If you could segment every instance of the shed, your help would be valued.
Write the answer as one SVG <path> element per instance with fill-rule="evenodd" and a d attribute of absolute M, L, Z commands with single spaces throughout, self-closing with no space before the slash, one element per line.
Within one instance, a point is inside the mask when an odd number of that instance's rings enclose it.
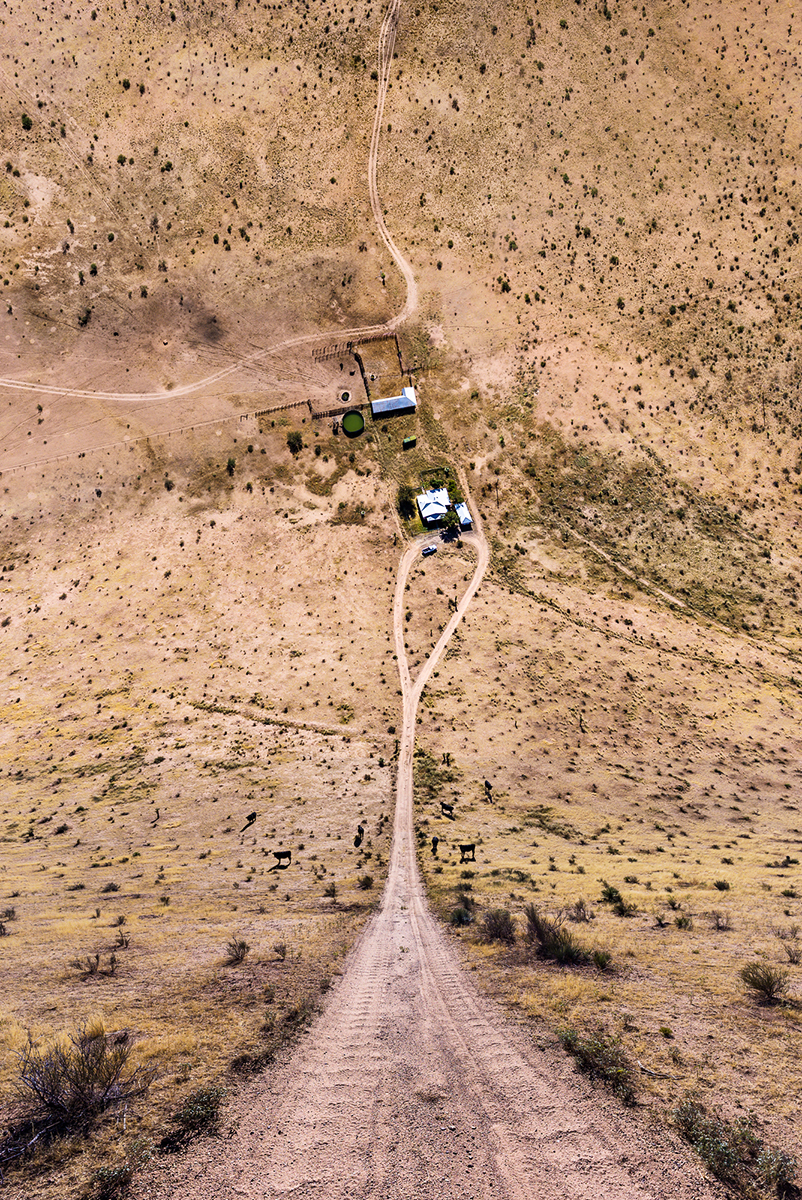
<path fill-rule="evenodd" d="M 473 524 L 469 509 L 466 503 L 460 502 L 455 505 L 455 509 L 460 525 L 460 529 L 471 529 Z"/>
<path fill-rule="evenodd" d="M 405 450 L 412 448 L 416 446 L 417 439 L 415 435 L 411 435 L 403 438 L 402 447 Z"/>
<path fill-rule="evenodd" d="M 417 401 L 414 387 L 404 387 L 400 396 L 381 399 L 371 401 L 371 409 L 374 417 L 392 415 L 416 411 Z"/>

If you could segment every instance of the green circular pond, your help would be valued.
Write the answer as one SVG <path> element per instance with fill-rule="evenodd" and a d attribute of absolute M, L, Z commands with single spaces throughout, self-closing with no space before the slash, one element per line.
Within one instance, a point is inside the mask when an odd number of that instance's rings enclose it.
<path fill-rule="evenodd" d="M 343 431 L 349 436 L 356 436 L 364 430 L 365 422 L 362 413 L 357 410 L 350 410 L 343 415 L 342 424 Z"/>

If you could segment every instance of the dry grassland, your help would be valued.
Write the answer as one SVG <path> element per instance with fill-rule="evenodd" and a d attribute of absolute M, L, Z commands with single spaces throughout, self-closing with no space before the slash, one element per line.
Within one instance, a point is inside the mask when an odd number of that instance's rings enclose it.
<path fill-rule="evenodd" d="M 798 1149 L 800 969 L 790 962 L 791 1000 L 760 1008 L 737 979 L 745 962 L 788 956 L 775 931 L 802 923 L 799 786 L 800 372 L 798 17 L 786 4 L 658 3 L 422 4 L 402 10 L 377 172 L 386 222 L 416 271 L 422 307 L 399 341 L 421 399 L 419 415 L 378 423 L 350 443 L 307 409 L 236 419 L 290 401 L 333 408 L 343 387 L 366 399 L 356 358 L 317 361 L 287 338 L 379 323 L 403 305 L 402 282 L 374 228 L 365 182 L 380 9 L 374 5 L 221 3 L 27 6 L 11 0 L 2 12 L 0 219 L 0 375 L 46 389 L 3 388 L 0 400 L 1 899 L 15 913 L 2 940 L 5 1096 L 26 1031 L 47 1039 L 93 1016 L 135 1033 L 135 1054 L 162 1065 L 152 1102 L 66 1164 L 40 1159 L 37 1194 L 69 1195 L 141 1129 L 156 1137 L 185 1093 L 265 1046 L 264 1025 L 320 991 L 380 890 L 386 860 L 398 705 L 390 610 L 403 529 L 393 510 L 398 488 L 463 465 L 494 549 L 492 570 L 420 706 L 419 832 L 443 838 L 436 861 L 422 842 L 422 862 L 435 904 L 447 919 L 466 883 L 481 906 L 564 910 L 584 898 L 594 917 L 575 926 L 584 943 L 611 951 L 608 970 L 558 968 L 459 934 L 476 974 L 544 1029 L 605 1023 L 643 1063 L 642 1096 L 669 1101 L 693 1086 L 731 1113 L 755 1108 L 774 1142 Z M 473 557 L 455 544 L 410 576 L 408 646 L 413 673 L 443 626 Z M 384 395 L 398 386 L 393 346 L 367 343 L 359 353 Z M 253 946 L 243 965 L 224 966 L 226 941 L 237 933 Z M 601 901 L 602 880 L 621 891 L 630 916 Z M 476 865 L 460 866 L 454 845 L 477 841 Z M 101 970 L 87 979 L 70 962 L 98 954 Z M 293 849 L 292 869 L 269 872 L 277 848 Z M 456 822 L 439 817 L 439 798 L 456 801 Z M 368 831 L 359 852 L 351 844 L 359 819 Z"/>

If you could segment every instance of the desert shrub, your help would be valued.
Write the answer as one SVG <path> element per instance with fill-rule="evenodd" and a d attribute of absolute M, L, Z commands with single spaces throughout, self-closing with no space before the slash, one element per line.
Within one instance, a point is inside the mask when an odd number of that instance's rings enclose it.
<path fill-rule="evenodd" d="M 43 1049 L 30 1040 L 17 1057 L 19 1061 L 17 1087 L 24 1098 L 35 1103 L 34 1115 L 54 1131 L 67 1132 L 87 1127 L 101 1113 L 109 1108 L 143 1095 L 149 1087 L 155 1075 L 155 1068 L 138 1067 L 128 1071 L 132 1045 L 126 1034 L 108 1038 L 101 1026 L 88 1027 L 84 1025 L 65 1042 L 57 1042 Z"/>
<path fill-rule="evenodd" d="M 552 918 L 547 916 L 533 903 L 529 903 L 524 910 L 526 921 L 526 941 L 537 948 L 538 957 L 555 960 L 560 963 L 574 965 L 587 962 L 590 956 L 588 951 L 579 943 L 572 931 L 565 928 L 562 923 L 562 917 Z"/>
<path fill-rule="evenodd" d="M 594 949 L 591 954 L 592 961 L 599 971 L 604 971 L 609 967 L 612 960 L 612 955 L 609 951 L 600 949 Z"/>
<path fill-rule="evenodd" d="M 730 885 L 729 881 L 725 880 L 717 880 L 713 883 L 716 890 L 723 891 L 730 890 Z"/>
<path fill-rule="evenodd" d="M 755 1172 L 770 1192 L 780 1197 L 786 1196 L 789 1185 L 792 1185 L 796 1174 L 796 1160 L 791 1154 L 778 1148 L 764 1145 L 759 1152 L 755 1161 Z"/>
<path fill-rule="evenodd" d="M 211 1133 L 217 1128 L 219 1120 L 219 1108 L 226 1095 L 226 1089 L 219 1086 L 196 1089 L 186 1098 L 182 1106 L 172 1117 L 172 1122 L 187 1134 Z"/>
<path fill-rule="evenodd" d="M 282 963 L 286 960 L 288 948 L 286 942 L 280 942 L 273 945 L 272 949 Z"/>
<path fill-rule="evenodd" d="M 781 943 L 787 959 L 790 964 L 797 965 L 802 961 L 802 942 L 800 942 L 799 935 L 800 930 L 798 925 L 793 925 L 785 928 L 781 927 L 774 930 L 775 935 Z"/>
<path fill-rule="evenodd" d="M 324 897 L 328 898 L 335 899 L 337 894 L 336 883 L 332 880 L 324 889 Z"/>
<path fill-rule="evenodd" d="M 578 922 L 588 922 L 593 919 L 593 914 L 583 897 L 579 897 L 567 911 L 567 915 L 570 920 Z"/>
<path fill-rule="evenodd" d="M 674 1109 L 672 1115 L 681 1134 L 695 1149 L 711 1172 L 718 1178 L 751 1194 L 755 1195 L 755 1184 L 777 1196 L 784 1196 L 795 1175 L 796 1163 L 793 1157 L 786 1152 L 765 1144 L 756 1131 L 752 1116 L 742 1117 L 729 1121 L 716 1112 L 707 1110 L 702 1102 L 688 1094 Z"/>
<path fill-rule="evenodd" d="M 374 881 L 372 875 L 366 874 L 359 878 L 358 883 L 359 890 L 368 890 L 372 889 Z"/>
<path fill-rule="evenodd" d="M 101 894 L 107 894 L 116 892 L 120 890 L 120 886 L 117 882 L 109 881 L 101 888 Z"/>
<path fill-rule="evenodd" d="M 598 1078 L 614 1091 L 626 1104 L 634 1104 L 636 1075 L 634 1064 L 618 1038 L 609 1035 L 601 1028 L 585 1036 L 580 1035 L 575 1028 L 565 1028 L 558 1031 L 558 1036 L 564 1049 L 576 1058 L 579 1068 L 594 1078 Z"/>
<path fill-rule="evenodd" d="M 249 944 L 238 936 L 232 936 L 227 945 L 227 963 L 234 965 L 242 963 L 249 952 L 250 948 Z"/>
<path fill-rule="evenodd" d="M 472 923 L 473 918 L 471 913 L 465 906 L 461 905 L 452 910 L 450 917 L 450 923 L 454 926 L 466 926 Z"/>
<path fill-rule="evenodd" d="M 602 879 L 602 891 L 601 898 L 603 902 L 611 904 L 617 904 L 622 902 L 623 898 L 618 888 L 610 884 L 606 881 Z"/>
<path fill-rule="evenodd" d="M 125 1163 L 115 1166 L 105 1166 L 98 1169 L 92 1174 L 92 1180 L 98 1200 L 115 1200 L 127 1191 L 133 1178 L 133 1169 L 130 1164 Z"/>
<path fill-rule="evenodd" d="M 739 973 L 741 979 L 755 996 L 762 1002 L 770 1004 L 775 1002 L 787 992 L 789 979 L 788 971 L 772 964 L 755 961 L 744 966 Z"/>
<path fill-rule="evenodd" d="M 485 941 L 499 941 L 511 945 L 515 940 L 516 934 L 514 921 L 508 910 L 499 908 L 487 910 L 482 921 L 482 933 Z"/>
<path fill-rule="evenodd" d="M 287 435 L 286 443 L 292 454 L 296 455 L 303 449 L 303 442 L 302 433 L 298 430 L 291 430 Z"/>
<path fill-rule="evenodd" d="M 732 924 L 730 914 L 717 910 L 713 910 L 710 915 L 714 930 L 720 931 L 728 931 L 732 929 Z"/>

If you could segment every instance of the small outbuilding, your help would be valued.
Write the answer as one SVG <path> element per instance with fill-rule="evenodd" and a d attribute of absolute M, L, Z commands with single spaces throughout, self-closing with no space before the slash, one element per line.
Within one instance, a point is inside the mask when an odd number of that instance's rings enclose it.
<path fill-rule="evenodd" d="M 416 393 L 414 387 L 404 387 L 400 396 L 381 399 L 371 401 L 371 409 L 374 417 L 400 414 L 416 411 L 417 405 Z"/>
<path fill-rule="evenodd" d="M 426 526 L 437 525 L 445 516 L 451 507 L 448 492 L 446 488 L 432 489 L 418 496 L 416 500 L 421 519 Z"/>
<path fill-rule="evenodd" d="M 469 509 L 466 503 L 460 502 L 455 505 L 455 511 L 458 518 L 461 530 L 468 530 L 472 529 L 473 524 Z"/>

